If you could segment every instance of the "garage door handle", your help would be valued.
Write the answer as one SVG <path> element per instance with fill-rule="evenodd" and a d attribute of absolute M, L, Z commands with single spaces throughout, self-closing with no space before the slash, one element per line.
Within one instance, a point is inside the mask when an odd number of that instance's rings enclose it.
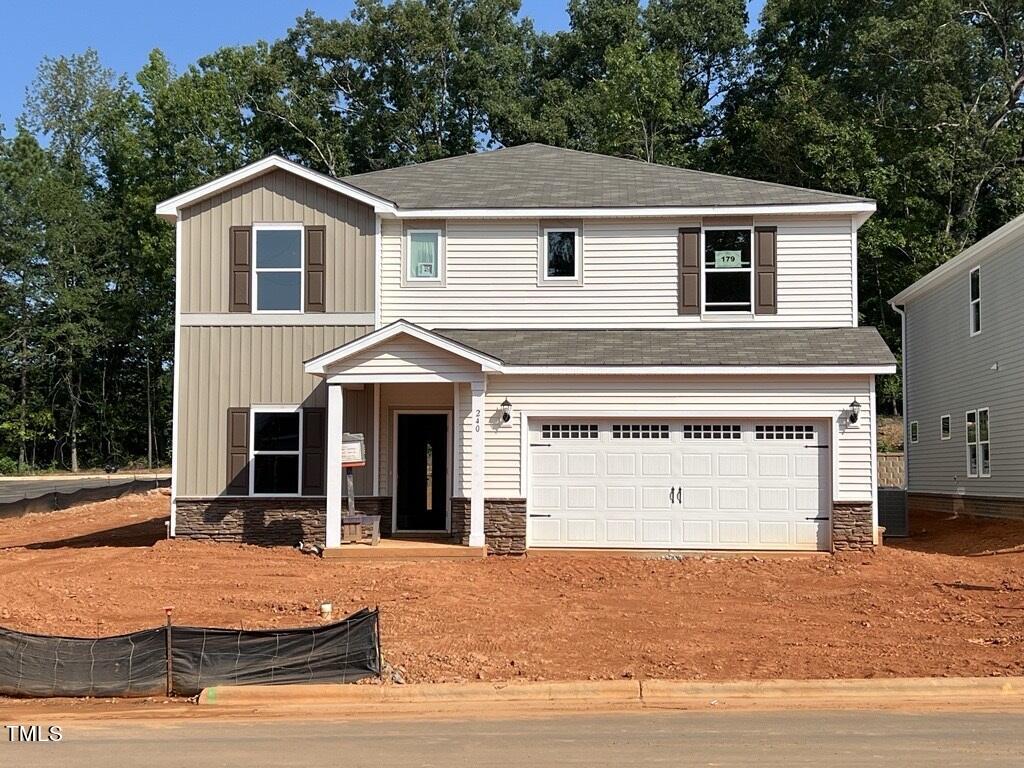
<path fill-rule="evenodd" d="M 673 486 L 670 491 L 670 503 L 675 503 L 675 489 Z"/>

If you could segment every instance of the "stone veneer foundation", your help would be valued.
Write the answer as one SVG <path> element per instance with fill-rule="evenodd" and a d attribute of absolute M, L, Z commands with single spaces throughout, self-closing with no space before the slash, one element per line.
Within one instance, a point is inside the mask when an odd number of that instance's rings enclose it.
<path fill-rule="evenodd" d="M 832 529 L 832 551 L 870 550 L 874 548 L 874 531 L 872 511 L 872 504 L 868 502 L 833 502 L 831 523 Z"/>
<path fill-rule="evenodd" d="M 920 513 L 959 514 L 975 516 L 1020 519 L 1024 518 L 1024 498 L 971 496 L 952 494 L 907 493 L 908 514 Z"/>
<path fill-rule="evenodd" d="M 524 554 L 526 550 L 526 523 L 527 519 L 526 498 L 486 498 L 484 502 L 484 524 L 485 540 L 489 554 Z M 451 511 L 452 533 L 454 540 L 464 545 L 469 544 L 470 500 L 464 497 L 452 497 L 451 502 Z"/>
<path fill-rule="evenodd" d="M 326 546 L 326 500 L 322 498 L 276 498 L 270 497 L 250 498 L 216 497 L 199 499 L 177 499 L 176 504 L 175 536 L 179 538 L 272 546 L 295 546 L 299 541 L 320 546 Z M 391 521 L 391 497 L 356 497 L 356 511 L 365 514 L 381 514 L 381 535 L 390 535 Z"/>

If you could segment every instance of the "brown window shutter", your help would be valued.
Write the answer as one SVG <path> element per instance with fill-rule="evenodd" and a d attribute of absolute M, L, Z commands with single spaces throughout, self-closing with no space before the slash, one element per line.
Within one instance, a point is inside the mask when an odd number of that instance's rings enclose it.
<path fill-rule="evenodd" d="M 754 307 L 754 314 L 777 314 L 777 227 L 755 227 L 756 258 L 755 273 L 755 283 L 756 293 Z"/>
<path fill-rule="evenodd" d="M 326 408 L 305 408 L 303 412 L 302 477 L 302 494 L 312 496 L 325 494 L 326 413 Z"/>
<path fill-rule="evenodd" d="M 700 228 L 680 228 L 678 244 L 678 311 L 680 315 L 700 314 L 701 308 L 700 261 Z"/>
<path fill-rule="evenodd" d="M 326 312 L 325 290 L 326 230 L 325 226 L 307 226 L 305 230 L 305 312 Z"/>
<path fill-rule="evenodd" d="M 249 408 L 229 408 L 227 415 L 227 482 L 226 493 L 233 495 L 249 495 Z"/>
<path fill-rule="evenodd" d="M 229 312 L 251 312 L 252 233 L 251 227 L 231 227 L 229 235 Z"/>

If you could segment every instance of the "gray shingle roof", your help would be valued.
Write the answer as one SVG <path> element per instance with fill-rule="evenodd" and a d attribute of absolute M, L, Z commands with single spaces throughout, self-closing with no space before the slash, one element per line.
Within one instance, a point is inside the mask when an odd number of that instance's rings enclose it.
<path fill-rule="evenodd" d="M 536 143 L 344 177 L 341 181 L 388 200 L 403 209 L 560 208 L 698 207 L 867 202 L 863 198 L 715 174 L 566 149 Z"/>
<path fill-rule="evenodd" d="M 895 364 L 895 358 L 875 328 L 869 327 L 846 328 L 754 329 L 550 329 L 446 329 L 433 332 L 497 359 L 510 366 L 840 366 L 846 365 L 875 366 Z"/>

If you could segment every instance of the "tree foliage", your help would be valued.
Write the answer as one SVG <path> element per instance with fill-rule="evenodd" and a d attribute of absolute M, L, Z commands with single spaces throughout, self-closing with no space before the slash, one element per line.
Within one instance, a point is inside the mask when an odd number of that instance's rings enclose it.
<path fill-rule="evenodd" d="M 897 291 L 1024 210 L 1024 8 L 1010 0 L 768 0 L 752 36 L 744 0 L 569 0 L 567 29 L 539 34 L 514 0 L 359 0 L 349 18 L 334 19 L 307 12 L 276 40 L 214 50 L 178 72 L 157 49 L 133 79 L 105 68 L 95 51 L 44 59 L 11 134 L 0 141 L 0 469 L 167 460 L 170 449 L 170 399 L 173 368 L 174 232 L 152 214 L 155 203 L 273 152 L 327 173 L 341 175 L 532 141 L 871 197 L 879 210 L 859 231 L 861 320 L 879 326 L 895 350 L 899 329 L 885 302 Z M 901 391 L 898 376 L 880 385 L 880 396 L 893 407 Z"/>

